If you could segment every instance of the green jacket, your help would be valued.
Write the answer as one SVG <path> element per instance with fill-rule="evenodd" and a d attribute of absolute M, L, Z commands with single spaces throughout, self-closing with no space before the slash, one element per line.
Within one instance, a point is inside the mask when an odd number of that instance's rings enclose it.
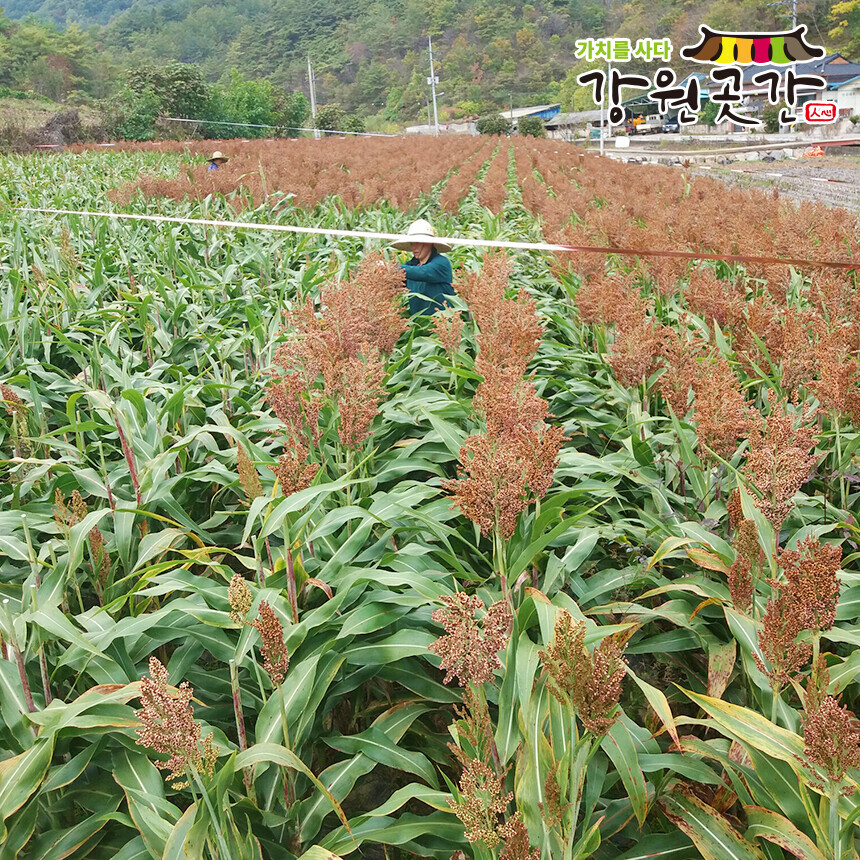
<path fill-rule="evenodd" d="M 423 265 L 414 257 L 402 266 L 406 275 L 406 287 L 409 292 L 418 294 L 409 297 L 409 309 L 411 315 L 421 314 L 430 315 L 449 304 L 448 298 L 455 295 L 452 285 L 453 276 L 450 260 L 434 248 L 429 260 Z"/>

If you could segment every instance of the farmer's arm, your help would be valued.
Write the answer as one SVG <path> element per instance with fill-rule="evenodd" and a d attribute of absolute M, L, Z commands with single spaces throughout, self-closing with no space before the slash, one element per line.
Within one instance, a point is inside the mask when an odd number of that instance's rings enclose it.
<path fill-rule="evenodd" d="M 424 265 L 406 263 L 402 265 L 406 270 L 408 279 L 426 283 L 452 283 L 452 270 L 450 262 L 445 256 L 440 254 L 429 261 Z"/>

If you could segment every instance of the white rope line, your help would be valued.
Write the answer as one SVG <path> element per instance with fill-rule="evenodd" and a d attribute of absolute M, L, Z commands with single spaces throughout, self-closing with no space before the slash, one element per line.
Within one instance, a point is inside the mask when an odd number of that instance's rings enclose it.
<path fill-rule="evenodd" d="M 577 246 L 539 242 L 534 243 L 500 240 L 494 239 L 490 240 L 458 237 L 437 237 L 437 241 L 453 246 L 497 248 L 554 252 L 578 252 L 651 257 L 663 257 L 693 260 L 721 260 L 729 262 L 756 263 L 831 268 L 846 271 L 860 268 L 860 259 L 846 262 L 789 258 L 777 258 L 747 255 L 730 255 L 700 252 L 591 246 Z M 68 215 L 142 221 L 154 223 L 173 223 L 200 226 L 221 227 L 349 238 L 377 239 L 385 241 L 404 241 L 409 238 L 403 234 L 386 233 L 370 231 L 344 230 L 251 222 L 185 218 L 159 215 L 27 207 L 17 207 L 13 211 L 60 215 Z"/>
<path fill-rule="evenodd" d="M 393 137 L 399 137 L 395 134 L 351 131 L 328 129 L 318 129 L 311 127 L 297 127 L 293 126 L 230 122 L 170 117 L 159 117 L 160 120 L 175 122 L 180 122 L 209 125 L 223 125 L 237 127 L 262 128 L 306 131 L 310 132 L 319 131 L 323 133 L 362 136 Z"/>
<path fill-rule="evenodd" d="M 385 241 L 406 240 L 405 234 L 368 231 L 345 230 L 252 222 L 186 218 L 171 216 L 110 212 L 24 207 L 17 207 L 14 211 L 61 215 L 85 216 L 143 221 L 155 223 L 173 223 L 200 226 L 223 227 L 290 233 L 319 235 L 349 238 L 378 239 Z M 571 246 L 543 243 L 531 243 L 496 240 L 488 240 L 457 237 L 438 237 L 438 241 L 451 245 L 474 247 L 501 248 L 524 250 L 562 251 L 571 249 Z"/>

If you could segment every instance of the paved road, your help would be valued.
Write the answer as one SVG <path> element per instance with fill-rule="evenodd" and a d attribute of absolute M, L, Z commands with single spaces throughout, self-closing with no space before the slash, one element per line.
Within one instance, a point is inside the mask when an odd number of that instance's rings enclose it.
<path fill-rule="evenodd" d="M 860 135 L 836 138 L 831 141 L 798 141 L 797 139 L 780 142 L 752 142 L 741 145 L 733 145 L 729 143 L 719 147 L 713 146 L 701 149 L 690 148 L 673 150 L 653 144 L 649 147 L 644 141 L 640 143 L 631 137 L 630 146 L 616 150 L 614 145 L 605 149 L 611 153 L 616 153 L 622 156 L 634 154 L 667 157 L 713 156 L 752 152 L 791 149 L 810 149 L 814 146 L 829 147 L 844 144 L 860 146 Z M 650 138 L 662 142 L 668 141 L 673 142 L 671 135 Z M 694 142 L 699 143 L 705 142 L 703 138 L 699 138 Z M 676 137 L 673 141 L 682 142 Z"/>

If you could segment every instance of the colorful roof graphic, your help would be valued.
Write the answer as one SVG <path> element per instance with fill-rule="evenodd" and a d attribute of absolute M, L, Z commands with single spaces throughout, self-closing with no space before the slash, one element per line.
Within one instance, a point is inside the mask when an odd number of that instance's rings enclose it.
<path fill-rule="evenodd" d="M 823 47 L 808 44 L 805 40 L 806 26 L 801 25 L 792 31 L 772 34 L 734 34 L 715 31 L 705 26 L 700 26 L 701 42 L 697 45 L 682 48 L 680 53 L 683 58 L 705 63 L 725 65 L 736 63 L 741 64 L 764 65 L 770 64 L 781 65 L 806 61 L 825 56 Z"/>

